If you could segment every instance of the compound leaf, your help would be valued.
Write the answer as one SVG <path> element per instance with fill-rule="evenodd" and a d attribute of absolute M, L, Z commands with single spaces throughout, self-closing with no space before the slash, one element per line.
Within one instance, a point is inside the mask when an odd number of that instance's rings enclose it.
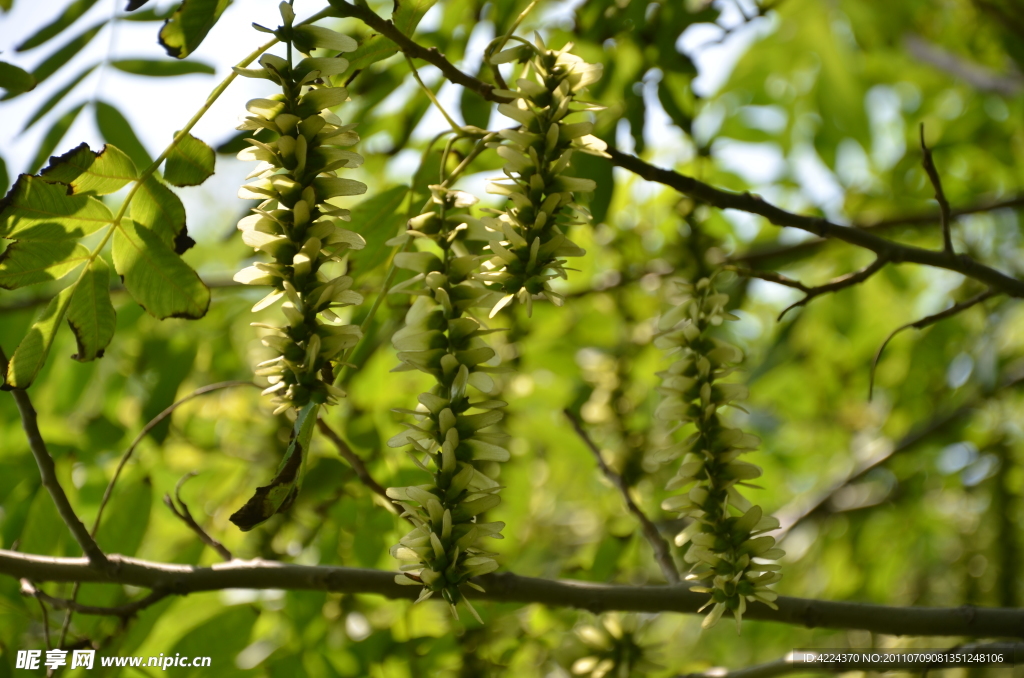
<path fill-rule="evenodd" d="M 86 143 L 81 144 L 64 155 L 51 158 L 50 165 L 41 172 L 40 176 L 46 180 L 68 184 L 72 195 L 86 194 L 103 195 L 115 192 L 137 177 L 137 171 L 134 164 L 127 155 L 114 146 L 108 144 L 99 152 L 92 152 Z"/>
<path fill-rule="evenodd" d="M 215 157 L 215 152 L 209 145 L 188 133 L 174 148 L 167 158 L 164 170 L 164 177 L 167 182 L 178 187 L 200 185 L 210 176 L 214 173 Z"/>

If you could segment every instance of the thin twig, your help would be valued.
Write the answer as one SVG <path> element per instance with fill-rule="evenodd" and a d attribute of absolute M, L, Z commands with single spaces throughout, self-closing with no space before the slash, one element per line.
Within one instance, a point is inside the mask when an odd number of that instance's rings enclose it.
<path fill-rule="evenodd" d="M 998 292 L 990 288 L 964 301 L 960 302 L 941 312 L 927 316 L 916 321 L 899 327 L 892 331 L 882 343 L 874 357 L 870 371 L 868 400 L 872 400 L 876 368 L 883 352 L 889 342 L 899 333 L 909 328 L 921 329 L 957 314 L 994 296 Z"/>
<path fill-rule="evenodd" d="M 114 473 L 105 490 L 91 532 L 95 537 L 105 508 L 111 497 L 114 487 L 118 481 L 123 469 L 132 456 L 137 446 L 148 433 L 183 404 L 199 396 L 222 389 L 238 386 L 247 386 L 261 388 L 258 384 L 248 381 L 227 381 L 213 384 L 200 388 L 170 405 L 152 419 L 146 424 L 123 454 Z"/>
<path fill-rule="evenodd" d="M 952 424 L 966 416 L 1000 392 L 1024 384 L 1024 370 L 1021 370 L 998 385 L 990 392 L 979 395 L 952 411 L 936 417 L 924 425 L 916 428 L 905 435 L 901 440 L 888 450 L 884 450 L 858 465 L 853 471 L 836 482 L 812 499 L 801 497 L 781 508 L 774 514 L 780 523 L 780 527 L 771 533 L 780 543 L 792 529 L 821 510 L 840 490 L 860 480 L 872 470 L 880 466 L 894 456 L 907 451 L 935 434 L 945 430 Z"/>
<path fill-rule="evenodd" d="M 787 307 L 780 313 L 777 319 L 779 321 L 792 309 L 804 306 L 815 297 L 841 290 L 863 282 L 879 271 L 889 262 L 880 256 L 871 264 L 861 270 L 838 277 L 822 285 L 803 289 L 805 296 Z"/>
<path fill-rule="evenodd" d="M 946 198 L 941 182 L 931 151 L 926 144 L 925 137 L 924 124 L 923 121 L 920 125 L 920 141 L 923 159 L 922 164 L 933 186 L 935 193 L 935 198 L 940 208 L 940 223 L 943 235 L 944 251 L 950 254 L 954 253 L 951 235 L 951 223 L 950 206 Z"/>
<path fill-rule="evenodd" d="M 187 480 L 198 474 L 191 472 L 181 478 L 176 485 L 174 500 L 169 494 L 165 494 L 163 500 L 166 506 L 199 537 L 201 541 L 212 548 L 226 561 L 231 561 L 234 557 L 230 550 L 226 548 L 223 544 L 206 532 L 193 518 L 187 506 L 180 496 L 180 489 Z"/>
<path fill-rule="evenodd" d="M 403 514 L 403 509 L 388 496 L 385 488 L 378 483 L 369 472 L 361 458 L 353 452 L 346 442 L 322 419 L 317 419 L 317 425 L 322 434 L 334 444 L 340 454 L 354 470 L 361 483 L 383 499 L 383 505 L 397 515 Z"/>
<path fill-rule="evenodd" d="M 672 585 L 680 584 L 680 577 L 667 542 L 662 537 L 656 527 L 633 500 L 628 487 L 620 475 L 610 468 L 604 460 L 599 448 L 587 433 L 578 419 L 568 408 L 562 411 L 572 425 L 576 433 L 593 454 L 601 471 L 612 484 L 618 488 L 622 495 L 629 511 L 637 518 L 641 525 L 642 532 L 652 548 L 656 559 L 668 583 Z"/>
<path fill-rule="evenodd" d="M 38 588 L 28 579 L 22 578 L 21 583 L 21 595 L 35 597 L 41 604 L 45 603 L 56 609 L 65 609 L 84 614 L 98 616 L 115 616 L 125 620 L 135 616 L 140 611 L 171 595 L 165 590 L 155 590 L 143 598 L 133 602 L 114 607 L 102 607 L 82 604 L 70 599 L 55 597 L 48 594 Z"/>
<path fill-rule="evenodd" d="M 49 616 L 48 611 L 44 602 L 41 598 L 37 596 L 37 602 L 40 608 L 42 619 L 45 645 L 47 650 L 53 649 L 49 625 Z M 26 579 L 21 579 L 22 591 L 24 594 L 26 584 L 31 585 Z"/>
<path fill-rule="evenodd" d="M 93 567 L 105 570 L 109 565 L 107 558 L 75 512 L 56 475 L 55 465 L 38 427 L 37 415 L 30 398 L 26 391 L 19 389 L 10 389 L 11 393 L 16 402 L 31 451 L 39 469 L 42 483 L 50 495 L 61 517 Z M 6 375 L 8 367 L 8 361 L 4 352 L 0 347 L 0 365 Z"/>
<path fill-rule="evenodd" d="M 394 571 L 291 564 L 262 560 L 221 562 L 209 567 L 172 563 L 160 563 L 119 556 L 110 556 L 117 568 L 108 574 L 91 568 L 86 558 L 57 558 L 0 550 L 0 574 L 37 581 L 78 581 L 142 587 L 165 590 L 174 595 L 237 588 L 332 591 L 340 593 L 373 594 L 399 599 L 415 599 L 421 589 L 396 583 Z M 747 608 L 744 618 L 819 628 L 850 628 L 895 635 L 991 637 L 1024 638 L 1024 609 L 972 607 L 968 614 L 963 607 L 891 606 L 841 601 L 827 601 L 779 596 L 776 610 L 760 604 Z M 597 612 L 618 611 L 694 613 L 707 602 L 707 595 L 690 590 L 687 586 L 622 585 L 566 580 L 551 580 L 497 572 L 476 579 L 486 592 L 469 594 L 477 599 L 508 603 L 527 604 L 537 603 L 552 607 L 573 607 Z"/>

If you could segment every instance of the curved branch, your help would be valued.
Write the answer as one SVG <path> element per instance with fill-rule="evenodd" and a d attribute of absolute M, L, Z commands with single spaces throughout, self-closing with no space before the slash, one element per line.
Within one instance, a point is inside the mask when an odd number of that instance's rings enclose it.
<path fill-rule="evenodd" d="M 395 572 L 341 567 L 296 565 L 262 560 L 222 562 L 209 567 L 151 562 L 120 556 L 109 557 L 116 568 L 106 572 L 93 569 L 85 558 L 57 558 L 0 550 L 0 574 L 37 581 L 87 582 L 134 585 L 179 595 L 232 588 L 311 590 L 382 595 L 394 599 L 415 599 L 420 589 L 395 583 Z M 781 597 L 777 601 L 778 611 L 759 604 L 749 607 L 745 616 L 750 619 L 813 627 L 861 629 L 877 633 L 902 635 L 1024 638 L 1024 609 L 962 607 L 954 608 L 901 607 Z M 686 586 L 637 586 L 604 584 L 567 580 L 547 580 L 504 573 L 484 576 L 478 580 L 486 592 L 475 596 L 482 600 L 580 608 L 597 613 L 613 610 L 645 612 L 672 612 L 692 614 L 707 602 L 707 595 L 690 591 Z"/>
<path fill-rule="evenodd" d="M 777 226 L 797 228 L 825 238 L 837 239 L 868 250 L 893 263 L 914 263 L 953 271 L 976 280 L 1016 298 L 1024 298 L 1024 282 L 978 262 L 967 255 L 926 249 L 902 244 L 887 240 L 865 230 L 833 223 L 824 218 L 805 216 L 788 212 L 750 193 L 734 193 L 719 189 L 691 177 L 651 165 L 636 157 L 608 148 L 612 163 L 649 181 L 660 183 L 719 209 L 733 209 L 761 216 Z"/>
<path fill-rule="evenodd" d="M 213 549 L 226 561 L 230 561 L 235 557 L 221 542 L 210 535 L 196 522 L 187 506 L 180 496 L 181 486 L 191 478 L 195 476 L 197 472 L 190 472 L 181 478 L 176 485 L 174 499 L 168 494 L 164 494 L 163 501 L 173 513 L 177 517 L 197 535 L 202 542 Z"/>
<path fill-rule="evenodd" d="M 45 603 L 56 609 L 66 609 L 82 614 L 101 616 L 115 616 L 125 620 L 134 616 L 140 611 L 166 598 L 169 594 L 162 591 L 156 590 L 139 600 L 116 607 L 103 607 L 81 604 L 72 599 L 61 598 L 52 596 L 39 589 L 28 579 L 21 579 L 21 591 L 22 595 L 36 598 L 41 604 Z"/>

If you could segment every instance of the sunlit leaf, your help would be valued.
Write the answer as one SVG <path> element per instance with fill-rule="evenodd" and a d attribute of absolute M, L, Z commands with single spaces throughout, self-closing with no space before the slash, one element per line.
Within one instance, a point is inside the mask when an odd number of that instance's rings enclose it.
<path fill-rule="evenodd" d="M 214 150 L 204 142 L 188 133 L 174 148 L 168 156 L 164 169 L 164 177 L 167 182 L 178 187 L 200 185 L 210 176 L 214 173 L 215 159 Z"/>
<path fill-rule="evenodd" d="M 49 182 L 42 178 L 26 175 L 21 175 L 8 195 L 0 204 L 0 237 L 21 240 L 63 240 L 79 238 L 94 232 L 111 221 L 112 215 L 109 208 L 93 196 L 68 195 L 66 186 Z"/>
<path fill-rule="evenodd" d="M 113 253 L 114 266 L 132 297 L 152 315 L 159 319 L 174 317 L 199 318 L 206 314 L 210 299 L 210 292 L 193 269 L 186 264 L 158 235 L 146 227 L 124 218 L 120 224 L 114 236 Z"/>
<path fill-rule="evenodd" d="M 103 257 L 98 256 L 79 282 L 71 301 L 67 314 L 69 324 L 76 338 L 78 349 L 72 358 L 81 362 L 86 362 L 102 356 L 104 350 L 111 340 L 115 330 L 116 315 L 110 299 L 110 269 Z"/>
<path fill-rule="evenodd" d="M 231 0 L 183 0 L 180 6 L 166 22 L 160 32 L 159 41 L 169 56 L 182 59 L 193 53 L 216 23 Z"/>
<path fill-rule="evenodd" d="M 156 178 L 151 176 L 139 186 L 130 206 L 131 219 L 137 224 L 146 227 L 158 236 L 166 245 L 179 253 L 183 251 L 176 244 L 181 236 L 187 237 L 185 233 L 186 213 L 180 198 Z"/>
<path fill-rule="evenodd" d="M 0 256 L 0 288 L 13 289 L 42 282 L 58 280 L 88 260 L 89 249 L 72 240 L 52 241 L 37 241 L 27 240 L 13 242 Z"/>
<path fill-rule="evenodd" d="M 51 158 L 50 163 L 39 175 L 48 181 L 69 184 L 69 193 L 75 195 L 82 194 L 105 195 L 115 192 L 137 177 L 137 171 L 130 158 L 117 148 L 109 144 L 97 152 L 92 152 L 86 144 L 81 144 L 64 155 Z"/>
<path fill-rule="evenodd" d="M 25 389 L 29 387 L 44 364 L 60 324 L 64 317 L 74 290 L 74 285 L 63 290 L 51 300 L 29 329 L 26 335 L 19 344 L 10 361 L 7 376 L 7 385 L 13 388 Z"/>

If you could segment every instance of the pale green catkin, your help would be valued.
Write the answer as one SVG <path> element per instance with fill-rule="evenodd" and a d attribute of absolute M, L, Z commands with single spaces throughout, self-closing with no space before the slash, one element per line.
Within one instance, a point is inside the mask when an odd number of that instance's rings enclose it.
<path fill-rule="evenodd" d="M 729 295 L 716 293 L 712 279 L 704 278 L 693 284 L 681 283 L 686 298 L 662 317 L 656 345 L 678 355 L 669 369 L 661 373 L 663 398 L 656 415 L 678 426 L 692 424 L 696 430 L 682 443 L 669 448 L 670 455 L 682 458 L 677 474 L 668 485 L 669 490 L 691 489 L 665 501 L 662 508 L 677 512 L 693 521 L 676 539 L 677 546 L 690 542 L 685 560 L 693 566 L 688 579 L 703 582 L 693 590 L 712 594 L 707 605 L 714 605 L 703 623 L 706 628 L 715 625 L 725 611 L 733 612 L 738 626 L 748 601 L 760 601 L 774 608 L 775 593 L 766 588 L 780 579 L 779 565 L 752 560 L 778 560 L 784 553 L 766 533 L 779 527 L 779 522 L 745 499 L 736 487 L 761 475 L 761 468 L 739 460 L 740 455 L 753 451 L 759 442 L 756 436 L 726 426 L 720 418 L 719 410 L 747 397 L 744 386 L 723 381 L 743 358 L 739 349 L 711 335 L 716 327 L 736 318 L 724 310 Z"/>

